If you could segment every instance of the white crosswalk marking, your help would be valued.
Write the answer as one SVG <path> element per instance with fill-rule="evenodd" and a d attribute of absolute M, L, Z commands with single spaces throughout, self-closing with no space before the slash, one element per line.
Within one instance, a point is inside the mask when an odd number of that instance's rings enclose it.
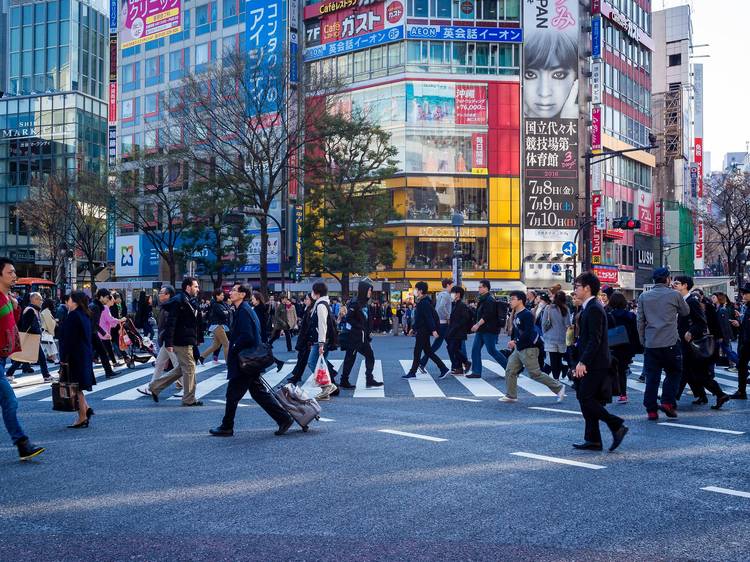
<path fill-rule="evenodd" d="M 548 387 L 529 378 L 524 375 L 520 375 L 517 382 L 518 386 L 528 392 L 535 396 L 542 397 L 553 397 L 557 395 L 548 388 Z M 483 368 L 490 370 L 505 378 L 505 370 L 499 364 L 489 360 L 483 360 L 482 363 Z"/>
<path fill-rule="evenodd" d="M 413 395 L 417 398 L 440 397 L 445 397 L 445 395 L 438 385 L 431 376 L 418 373 L 415 378 L 407 379 L 411 388 Z M 399 360 L 404 373 L 408 373 L 412 362 L 411 360 Z"/>
<path fill-rule="evenodd" d="M 126 401 L 138 399 L 145 396 L 137 391 L 138 385 L 125 391 L 105 398 L 104 400 L 117 401 Z M 217 368 L 223 365 L 223 360 L 218 364 L 212 364 L 214 363 L 196 366 L 196 375 L 211 369 Z M 153 367 L 147 371 L 153 376 Z M 98 386 L 93 389 L 97 390 Z"/>
<path fill-rule="evenodd" d="M 51 387 L 50 383 L 43 383 L 40 385 L 35 385 L 14 390 L 16 397 L 19 398 L 31 395 L 37 393 L 45 391 L 49 392 Z M 94 369 L 94 374 L 98 377 L 104 373 L 103 368 Z"/>
<path fill-rule="evenodd" d="M 271 369 L 266 371 L 263 376 L 265 380 L 272 388 L 279 384 L 283 380 L 293 371 L 296 362 L 285 363 L 280 371 L 277 371 L 275 365 L 271 367 Z"/>
<path fill-rule="evenodd" d="M 117 386 L 119 386 L 150 375 L 151 374 L 149 369 L 142 369 L 119 376 L 113 379 L 108 379 L 102 382 L 97 383 L 90 392 L 86 392 L 86 396 Z M 39 401 L 52 401 L 52 397 L 50 396 Z"/>
<path fill-rule="evenodd" d="M 475 396 L 480 397 L 504 397 L 504 394 L 498 389 L 483 379 L 468 379 L 462 376 L 453 377 Z"/>
<path fill-rule="evenodd" d="M 205 396 L 211 392 L 225 385 L 228 381 L 226 371 L 222 371 L 198 383 L 196 386 L 195 398 L 199 399 Z M 180 400 L 181 398 L 173 396 L 167 399 L 170 400 Z"/>
<path fill-rule="evenodd" d="M 366 368 L 365 361 L 362 359 L 360 366 L 359 372 L 354 393 L 354 398 L 383 398 L 385 395 L 385 388 L 384 386 L 373 388 L 366 388 Z M 382 364 L 381 360 L 376 360 L 373 369 L 373 377 L 376 381 L 383 382 L 383 377 Z"/>

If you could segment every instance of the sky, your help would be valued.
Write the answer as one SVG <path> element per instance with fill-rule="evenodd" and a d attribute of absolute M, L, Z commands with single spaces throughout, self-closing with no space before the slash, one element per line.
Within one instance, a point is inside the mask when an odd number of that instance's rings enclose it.
<path fill-rule="evenodd" d="M 694 49 L 693 55 L 710 55 L 710 58 L 699 58 L 692 61 L 704 64 L 704 150 L 711 152 L 711 167 L 715 170 L 720 170 L 725 152 L 745 152 L 750 141 L 750 73 L 748 69 L 748 57 L 750 53 L 750 30 L 747 24 L 750 19 L 750 0 L 693 0 L 693 45 L 706 44 L 710 46 Z M 662 0 L 653 0 L 652 10 L 662 9 Z"/>

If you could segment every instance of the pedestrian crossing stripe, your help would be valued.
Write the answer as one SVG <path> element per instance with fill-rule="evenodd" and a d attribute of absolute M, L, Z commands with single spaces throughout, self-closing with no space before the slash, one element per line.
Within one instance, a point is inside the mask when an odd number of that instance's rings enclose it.
<path fill-rule="evenodd" d="M 505 372 L 502 366 L 491 360 L 483 360 L 482 365 L 490 374 L 483 379 L 470 379 L 460 376 L 451 376 L 443 380 L 437 380 L 430 375 L 419 374 L 414 378 L 406 381 L 389 379 L 384 386 L 366 389 L 365 361 L 361 359 L 359 364 L 354 398 L 385 398 L 389 396 L 403 396 L 406 387 L 414 398 L 443 398 L 462 395 L 481 398 L 502 398 L 505 390 L 495 376 L 505 379 Z M 146 398 L 137 391 L 138 387 L 147 384 L 153 374 L 153 364 L 147 363 L 132 369 L 122 368 L 115 371 L 118 376 L 112 379 L 103 379 L 103 369 L 99 366 L 94 371 L 100 381 L 87 396 L 92 395 L 94 399 L 113 390 L 114 394 L 103 397 L 104 401 L 130 401 Z M 196 399 L 219 397 L 224 395 L 223 387 L 227 384 L 225 363 L 222 361 L 195 367 L 198 378 L 196 388 Z M 25 384 L 14 390 L 18 399 L 47 402 L 51 400 L 49 383 Z M 545 386 L 521 374 L 518 380 L 519 390 L 536 397 L 555 397 L 554 393 Z M 284 364 L 279 372 L 274 366 L 264 374 L 264 378 L 273 388 L 288 378 L 296 363 L 291 361 Z M 635 378 L 628 378 L 628 387 L 631 392 L 645 392 L 645 384 L 634 379 L 641 373 L 639 367 L 633 363 L 631 375 Z M 320 391 L 314 384 L 313 375 L 306 368 L 302 386 L 309 395 L 314 396 Z M 385 383 L 382 360 L 375 360 L 373 372 L 375 380 Z M 718 377 L 717 381 L 727 392 L 738 387 L 736 380 Z M 407 373 L 411 365 L 411 360 L 397 360 L 402 372 Z M 332 363 L 338 371 L 341 367 L 343 360 L 333 359 Z M 563 378 L 562 383 L 569 387 L 573 382 Z M 37 377 L 30 374 L 28 378 Z"/>

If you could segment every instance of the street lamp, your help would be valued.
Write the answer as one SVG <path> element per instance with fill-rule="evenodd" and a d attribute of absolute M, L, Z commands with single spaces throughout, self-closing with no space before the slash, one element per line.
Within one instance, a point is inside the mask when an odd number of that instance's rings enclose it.
<path fill-rule="evenodd" d="M 456 286 L 461 286 L 462 280 L 462 252 L 460 244 L 460 237 L 461 229 L 464 224 L 464 217 L 462 213 L 458 212 L 454 212 L 452 215 L 451 223 L 455 231 L 455 237 L 453 247 L 453 281 Z"/>

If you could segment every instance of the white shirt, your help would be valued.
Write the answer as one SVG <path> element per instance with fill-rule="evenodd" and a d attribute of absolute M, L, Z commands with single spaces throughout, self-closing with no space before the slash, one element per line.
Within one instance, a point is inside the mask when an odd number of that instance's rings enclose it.
<path fill-rule="evenodd" d="M 597 297 L 592 296 L 588 298 L 584 301 L 584 302 L 582 306 L 583 309 L 585 309 L 590 301 Z"/>

